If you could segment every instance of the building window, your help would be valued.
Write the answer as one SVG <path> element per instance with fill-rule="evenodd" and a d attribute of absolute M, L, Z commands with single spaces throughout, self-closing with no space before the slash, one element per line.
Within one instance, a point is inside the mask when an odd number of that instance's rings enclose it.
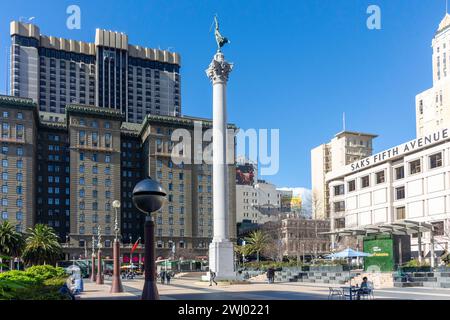
<path fill-rule="evenodd" d="M 334 195 L 336 196 L 343 195 L 344 193 L 344 185 L 337 185 L 339 186 L 334 186 Z"/>
<path fill-rule="evenodd" d="M 438 222 L 434 222 L 432 223 L 433 227 L 433 235 L 436 236 L 445 236 L 444 221 L 440 221 Z"/>
<path fill-rule="evenodd" d="M 443 166 L 442 165 L 442 153 L 439 153 L 429 156 L 430 169 L 431 169 Z"/>
<path fill-rule="evenodd" d="M 402 220 L 406 218 L 406 214 L 405 207 L 399 207 L 397 208 L 396 209 L 396 220 Z"/>
<path fill-rule="evenodd" d="M 370 186 L 370 181 L 369 176 L 365 176 L 361 178 L 361 188 L 365 188 Z"/>
<path fill-rule="evenodd" d="M 398 180 L 403 179 L 404 177 L 404 166 L 399 167 L 395 168 L 395 179 Z"/>
<path fill-rule="evenodd" d="M 400 200 L 405 198 L 405 187 L 403 186 L 396 188 L 395 189 L 396 200 Z"/>
<path fill-rule="evenodd" d="M 421 172 L 421 166 L 420 159 L 412 161 L 409 164 L 410 170 L 410 174 L 416 174 Z"/>
<path fill-rule="evenodd" d="M 345 228 L 345 218 L 341 218 L 333 220 L 335 221 L 335 228 L 337 229 L 341 229 Z"/>
<path fill-rule="evenodd" d="M 338 202 L 334 202 L 334 211 L 337 212 L 341 212 L 345 211 L 345 203 L 344 201 L 340 201 Z"/>
<path fill-rule="evenodd" d="M 351 180 L 353 181 L 349 181 L 348 184 L 348 191 L 351 192 L 356 190 L 356 185 L 355 180 Z"/>
<path fill-rule="evenodd" d="M 379 172 L 378 172 L 374 175 L 376 175 L 376 184 L 380 184 L 385 182 L 385 172 L 384 170 Z"/>

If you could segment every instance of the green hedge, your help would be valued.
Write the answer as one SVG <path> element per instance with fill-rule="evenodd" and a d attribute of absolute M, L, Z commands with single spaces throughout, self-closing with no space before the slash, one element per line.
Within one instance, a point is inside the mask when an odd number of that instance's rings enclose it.
<path fill-rule="evenodd" d="M 24 271 L 15 270 L 6 272 L 0 274 L 0 300 L 67 300 L 70 298 L 62 295 L 58 292 L 64 283 L 66 282 L 67 276 L 63 268 L 57 268 L 48 265 L 31 267 Z"/>

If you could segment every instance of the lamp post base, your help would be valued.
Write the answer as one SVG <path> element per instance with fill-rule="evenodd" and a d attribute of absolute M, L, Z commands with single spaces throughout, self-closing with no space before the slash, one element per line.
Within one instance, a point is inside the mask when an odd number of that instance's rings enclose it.
<path fill-rule="evenodd" d="M 113 271 L 112 282 L 110 293 L 119 293 L 123 292 L 123 288 L 120 277 L 120 263 L 119 259 L 120 255 L 120 245 L 119 241 L 116 239 L 114 240 L 113 253 L 114 267 Z"/>

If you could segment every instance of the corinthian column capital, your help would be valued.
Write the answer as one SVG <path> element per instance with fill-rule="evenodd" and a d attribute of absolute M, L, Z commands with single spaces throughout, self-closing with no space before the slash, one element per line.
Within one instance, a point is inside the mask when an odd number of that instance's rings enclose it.
<path fill-rule="evenodd" d="M 225 61 L 223 53 L 219 52 L 217 53 L 216 53 L 206 72 L 206 73 L 208 77 L 213 83 L 218 82 L 227 82 L 228 80 L 229 75 L 231 72 L 233 68 L 233 64 L 226 61 Z"/>

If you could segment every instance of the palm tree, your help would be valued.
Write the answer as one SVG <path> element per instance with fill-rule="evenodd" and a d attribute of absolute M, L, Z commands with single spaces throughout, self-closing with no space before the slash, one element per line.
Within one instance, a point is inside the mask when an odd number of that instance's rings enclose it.
<path fill-rule="evenodd" d="M 260 254 L 260 253 L 266 246 L 270 242 L 270 238 L 267 234 L 260 230 L 256 230 L 258 231 L 254 231 L 245 239 L 246 243 L 246 247 L 248 246 L 251 253 L 256 253 L 257 255 L 257 262 L 259 262 Z"/>
<path fill-rule="evenodd" d="M 11 267 L 12 266 L 13 258 L 14 257 L 20 256 L 22 250 L 24 245 L 24 240 L 22 234 L 16 231 L 15 227 L 8 221 L 4 221 L 0 226 L 0 255 L 5 257 L 9 257 Z"/>
<path fill-rule="evenodd" d="M 34 228 L 30 228 L 27 230 L 28 234 L 26 241 L 25 248 L 23 254 L 23 259 L 28 265 L 47 264 L 47 263 L 51 264 L 55 263 L 60 256 L 62 252 L 61 246 L 58 241 L 58 237 L 52 228 L 46 225 L 42 224 L 37 224 Z"/>

